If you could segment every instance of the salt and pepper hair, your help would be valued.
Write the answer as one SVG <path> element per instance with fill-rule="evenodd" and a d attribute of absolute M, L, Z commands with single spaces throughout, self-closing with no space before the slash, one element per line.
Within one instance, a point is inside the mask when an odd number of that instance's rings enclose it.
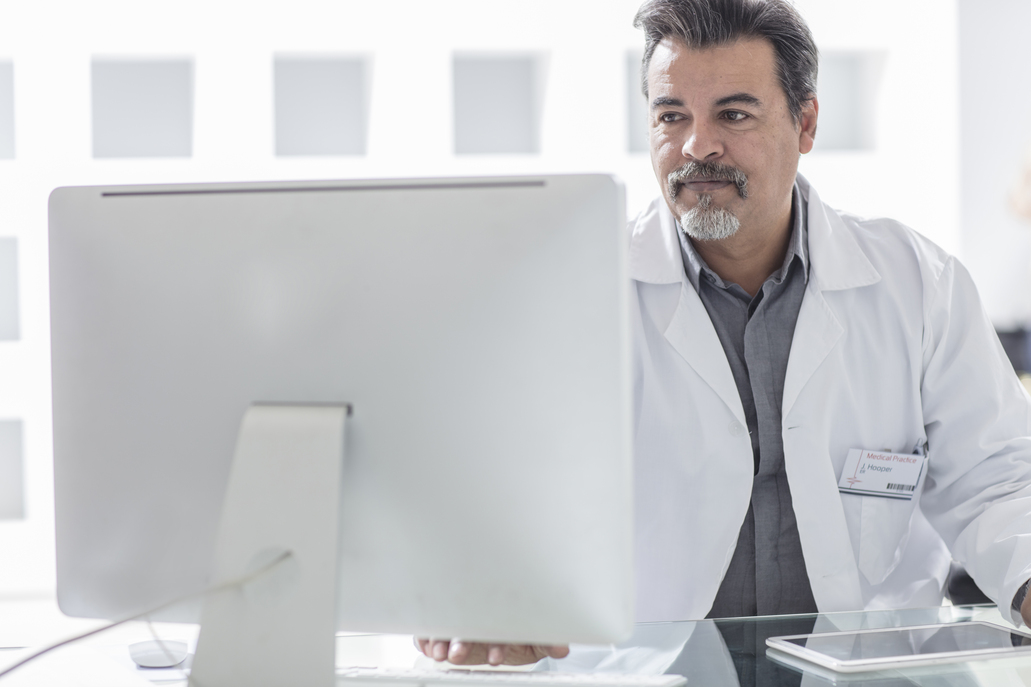
<path fill-rule="evenodd" d="M 690 48 L 701 49 L 728 44 L 743 38 L 767 39 L 774 49 L 781 83 L 792 117 L 799 122 L 803 105 L 815 96 L 818 66 L 818 52 L 810 30 L 795 8 L 786 0 L 646 0 L 635 16 L 634 27 L 644 29 L 646 41 L 641 73 L 643 94 L 648 95 L 647 71 L 656 46 L 665 38 L 678 39 Z"/>

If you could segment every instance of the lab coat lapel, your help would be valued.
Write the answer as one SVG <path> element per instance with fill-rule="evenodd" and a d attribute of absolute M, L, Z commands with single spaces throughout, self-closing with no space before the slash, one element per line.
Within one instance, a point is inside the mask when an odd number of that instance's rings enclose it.
<path fill-rule="evenodd" d="M 782 417 L 787 418 L 802 389 L 822 363 L 842 335 L 844 331 L 815 282 L 811 278 L 801 305 L 793 336 L 785 378 L 784 395 L 782 403 Z"/>
<path fill-rule="evenodd" d="M 804 423 L 820 423 L 820 406 L 826 399 L 813 397 L 814 389 L 807 396 L 805 387 L 841 340 L 845 331 L 826 293 L 865 286 L 876 282 L 881 278 L 835 211 L 826 208 L 804 180 L 800 178 L 800 187 L 808 201 L 808 233 L 810 264 L 809 281 L 796 324 L 787 368 L 782 409 L 785 462 L 799 534 L 814 597 L 823 612 L 861 608 L 862 602 L 861 587 L 844 511 L 837 488 L 837 478 L 818 431 L 806 427 Z M 793 418 L 792 410 L 797 404 L 800 410 Z"/>
<path fill-rule="evenodd" d="M 844 329 L 824 296 L 824 292 L 856 288 L 872 284 L 880 280 L 880 276 L 836 212 L 825 206 L 803 177 L 799 177 L 799 186 L 808 202 L 808 239 L 810 270 L 809 280 L 794 331 L 785 380 L 784 396 L 782 400 L 782 417 L 787 418 L 804 387 L 842 336 Z"/>
<path fill-rule="evenodd" d="M 741 426 L 746 426 L 742 403 L 725 352 L 707 312 L 693 286 L 685 280 L 682 284 L 680 302 L 672 320 L 665 332 L 666 339 L 673 347 L 692 367 L 695 371 L 716 393 L 732 412 Z"/>
<path fill-rule="evenodd" d="M 788 363 L 783 411 L 783 440 L 785 465 L 797 527 L 813 595 L 821 612 L 852 610 L 862 607 L 862 592 L 846 519 L 837 487 L 837 477 L 830 461 L 826 459 L 826 447 L 813 439 L 822 435 L 805 424 L 822 422 L 820 410 L 823 399 L 807 398 L 793 418 L 790 413 L 803 388 L 840 340 L 844 331 L 821 292 L 811 279 L 799 313 Z"/>
<path fill-rule="evenodd" d="M 697 293 L 686 277 L 675 220 L 662 199 L 657 199 L 640 217 L 632 230 L 629 260 L 631 277 L 637 281 L 658 284 L 680 285 L 679 303 L 664 333 L 665 338 L 676 351 L 713 390 L 731 411 L 742 426 L 746 425 L 743 409 L 734 378 L 721 343 L 707 312 Z"/>

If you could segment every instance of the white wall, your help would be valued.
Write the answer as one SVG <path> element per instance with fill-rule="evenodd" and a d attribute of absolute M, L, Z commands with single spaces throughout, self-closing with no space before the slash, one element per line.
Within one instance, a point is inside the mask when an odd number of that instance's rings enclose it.
<path fill-rule="evenodd" d="M 647 155 L 627 153 L 626 51 L 640 48 L 641 36 L 630 24 L 639 0 L 524 0 L 516 4 L 475 0 L 394 0 L 388 3 L 347 0 L 180 0 L 172 4 L 131 0 L 0 2 L 0 58 L 14 62 L 16 158 L 0 161 L 0 235 L 19 238 L 21 340 L 0 343 L 0 418 L 22 418 L 27 459 L 27 519 L 0 522 L 0 593 L 51 592 L 54 583 L 46 226 L 46 196 L 57 185 L 81 184 L 599 171 L 614 172 L 626 180 L 630 211 L 639 210 L 656 192 Z M 875 148 L 867 151 L 814 153 L 804 159 L 801 167 L 831 203 L 866 214 L 898 216 L 951 250 L 959 249 L 956 52 L 956 0 L 799 0 L 823 49 L 884 51 L 885 66 L 876 106 Z M 94 57 L 190 57 L 195 80 L 192 159 L 91 159 L 90 64 Z M 275 158 L 273 136 L 272 60 L 275 54 L 370 56 L 373 63 L 368 148 L 365 157 Z M 496 53 L 543 53 L 546 66 L 539 155 L 454 156 L 449 72 L 453 53 Z"/>
<path fill-rule="evenodd" d="M 817 186 L 825 202 L 864 216 L 886 216 L 901 220 L 953 253 L 960 253 L 958 163 L 957 9 L 955 0 L 867 0 L 861 3 L 826 0 L 799 0 L 798 5 L 809 22 L 821 50 L 872 50 L 884 55 L 879 87 L 874 93 L 874 146 L 873 150 L 812 153 L 802 159 L 801 171 Z"/>
<path fill-rule="evenodd" d="M 981 295 L 997 328 L 1018 329 L 1031 322 L 1031 218 L 1020 218 L 1011 208 L 1010 197 L 1031 159 L 1031 44 L 1028 33 L 1031 22 L 1031 4 L 1026 0 L 961 0 L 959 41 L 961 140 L 961 168 L 962 236 L 965 261 L 978 284 Z"/>

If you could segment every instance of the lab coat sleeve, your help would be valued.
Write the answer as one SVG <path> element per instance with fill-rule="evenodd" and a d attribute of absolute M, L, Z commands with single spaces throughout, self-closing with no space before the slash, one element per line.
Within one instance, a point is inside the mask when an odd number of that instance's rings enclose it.
<path fill-rule="evenodd" d="M 928 448 L 928 473 L 920 504 L 924 514 L 941 535 L 957 561 L 963 564 L 981 589 L 998 604 L 1001 613 L 1019 625 L 1020 616 L 1009 607 L 1018 588 L 1031 576 L 1031 399 L 1018 380 L 985 313 L 969 273 L 953 258 L 947 257 L 936 279 L 926 278 L 921 393 Z"/>

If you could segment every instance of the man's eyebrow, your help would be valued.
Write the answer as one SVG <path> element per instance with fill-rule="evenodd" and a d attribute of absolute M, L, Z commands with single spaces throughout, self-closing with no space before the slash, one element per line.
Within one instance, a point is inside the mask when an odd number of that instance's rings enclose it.
<path fill-rule="evenodd" d="M 720 98 L 715 102 L 715 106 L 720 107 L 732 104 L 744 104 L 758 107 L 762 105 L 762 101 L 754 95 L 744 92 L 740 92 Z M 667 96 L 661 96 L 654 99 L 651 104 L 651 108 L 654 109 L 665 106 L 678 107 L 683 107 L 684 103 L 681 99 Z"/>
<path fill-rule="evenodd" d="M 732 104 L 744 104 L 756 106 L 761 106 L 762 104 L 761 100 L 755 96 L 745 92 L 740 92 L 721 98 L 715 102 L 716 107 L 720 107 Z"/>
<path fill-rule="evenodd" d="M 664 106 L 681 107 L 684 105 L 683 101 L 677 98 L 660 96 L 654 99 L 651 104 L 652 109 Z"/>

